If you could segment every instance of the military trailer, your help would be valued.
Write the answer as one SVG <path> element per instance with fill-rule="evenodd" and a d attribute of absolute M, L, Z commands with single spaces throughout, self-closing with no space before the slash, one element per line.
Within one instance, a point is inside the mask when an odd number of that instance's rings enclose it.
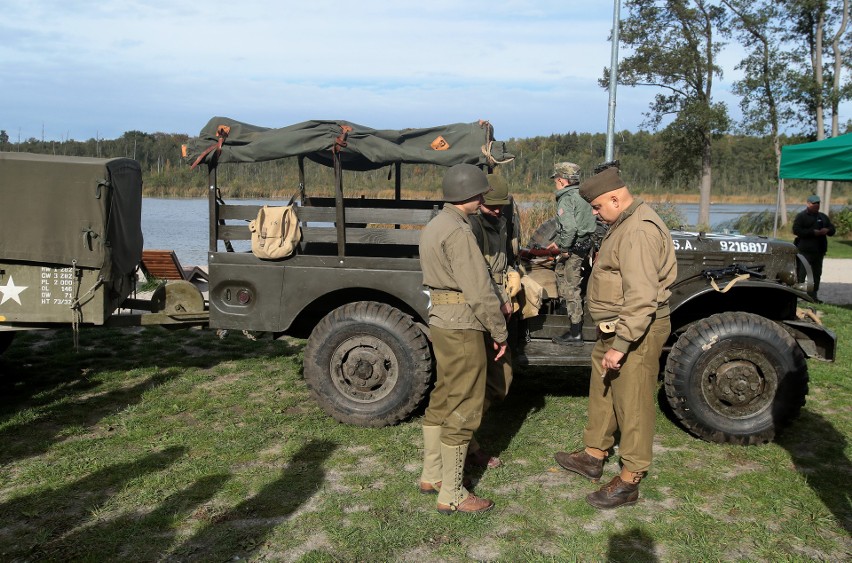
<path fill-rule="evenodd" d="M 401 165 L 471 163 L 489 172 L 513 159 L 487 122 L 398 131 L 376 130 L 345 121 L 310 121 L 279 129 L 255 126 L 216 116 L 184 149 L 191 166 L 206 165 L 209 179 L 209 311 L 211 328 L 238 329 L 307 337 L 303 374 L 314 399 L 337 421 L 367 426 L 392 425 L 412 414 L 424 398 L 434 375 L 427 322 L 429 298 L 423 287 L 418 256 L 419 231 L 442 207 L 438 186 L 434 199 L 404 199 L 401 188 Z M 809 268 L 792 244 L 767 238 L 677 231 L 673 233 L 679 270 L 671 301 L 673 332 L 665 350 L 663 376 L 666 399 L 679 420 L 693 434 L 708 441 L 750 444 L 766 442 L 798 414 L 808 392 L 807 358 L 834 361 L 836 345 L 834 334 L 798 310 L 799 301 L 811 301 L 807 293 L 813 278 Z M 299 174 L 294 211 L 301 232 L 290 255 L 265 260 L 254 252 L 234 251 L 233 242 L 257 239 L 260 206 L 225 203 L 217 174 L 219 166 L 296 158 Z M 519 339 L 511 343 L 518 366 L 588 366 L 597 328 L 588 323 L 583 327 L 584 346 L 557 346 L 550 339 L 565 332 L 570 322 L 557 308 L 551 270 L 545 263 L 529 264 L 529 273 L 544 283 L 544 300 L 538 314 L 520 322 Z M 393 199 L 347 197 L 346 180 L 356 173 L 386 168 L 396 178 Z M 333 196 L 312 196 L 305 181 L 305 161 L 333 168 Z"/>
<path fill-rule="evenodd" d="M 70 326 L 75 330 L 82 326 L 110 326 L 183 323 L 203 326 L 207 318 L 199 291 L 187 293 L 184 284 L 161 286 L 149 300 L 136 300 L 132 296 L 136 288 L 136 270 L 142 256 L 143 240 L 141 227 L 142 177 L 139 162 L 126 158 L 103 159 L 0 152 L 0 323 L 0 354 L 8 347 L 18 331 Z M 176 304 L 175 295 L 189 295 L 183 304 L 194 303 L 192 307 Z M 129 308 L 124 313 L 115 314 L 122 308 Z M 167 312 L 167 301 L 173 311 Z"/>

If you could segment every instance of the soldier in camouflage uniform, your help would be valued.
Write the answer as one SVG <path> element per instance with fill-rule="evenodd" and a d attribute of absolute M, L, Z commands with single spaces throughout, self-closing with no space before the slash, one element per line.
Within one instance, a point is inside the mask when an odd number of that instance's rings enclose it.
<path fill-rule="evenodd" d="M 437 379 L 423 419 L 424 463 L 419 486 L 422 493 L 438 493 L 437 511 L 447 514 L 483 512 L 492 509 L 494 502 L 472 495 L 463 484 L 464 465 L 470 440 L 480 425 L 485 395 L 488 357 L 486 351 L 487 336 L 495 352 L 494 359 L 499 361 L 506 352 L 508 334 L 501 303 L 496 294 L 486 263 L 471 231 L 468 216 L 478 210 L 484 193 L 490 189 L 486 174 L 474 165 L 458 164 L 447 170 L 443 181 L 444 207 L 422 232 L 419 249 L 424 284 L 428 289 L 431 301 L 429 312 L 430 337 L 437 366 Z"/>
<path fill-rule="evenodd" d="M 488 266 L 496 292 L 507 315 L 511 334 L 512 312 L 512 300 L 518 293 L 521 287 L 519 274 L 516 267 L 519 244 L 517 239 L 518 221 L 514 203 L 510 199 L 507 181 L 501 176 L 494 174 L 487 177 L 492 190 L 484 194 L 484 201 L 478 212 L 469 216 L 471 228 Z M 490 406 L 505 399 L 513 378 L 510 347 L 499 361 L 494 361 L 494 351 L 490 341 L 486 347 L 489 353 L 488 370 L 483 415 Z M 483 452 L 474 436 L 470 443 L 466 462 L 467 466 L 496 468 L 502 465 L 501 459 Z"/>
<path fill-rule="evenodd" d="M 563 335 L 553 338 L 553 343 L 582 345 L 583 303 L 581 292 L 583 260 L 587 257 L 592 245 L 592 236 L 597 228 L 591 206 L 579 195 L 579 166 L 569 162 L 562 162 L 555 165 L 554 172 L 551 176 L 556 186 L 557 216 L 559 227 L 556 240 L 547 247 L 551 252 L 559 251 L 555 271 L 557 279 L 557 291 L 566 308 L 571 324 L 570 330 Z"/>

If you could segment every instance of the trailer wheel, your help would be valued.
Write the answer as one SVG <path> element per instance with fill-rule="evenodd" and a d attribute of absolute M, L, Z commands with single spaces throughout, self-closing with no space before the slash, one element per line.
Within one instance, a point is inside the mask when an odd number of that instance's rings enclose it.
<path fill-rule="evenodd" d="M 694 324 L 681 335 L 670 352 L 665 368 L 665 388 L 667 399 L 679 421 L 691 432 L 705 441 L 746 445 L 770 442 L 779 430 L 798 415 L 808 392 L 808 373 L 804 354 L 791 335 L 774 322 L 754 314 L 727 312 L 713 315 Z"/>
<path fill-rule="evenodd" d="M 0 331 L 0 356 L 8 349 L 15 337 L 16 331 Z"/>
<path fill-rule="evenodd" d="M 338 421 L 362 426 L 379 427 L 394 424 L 411 415 L 423 399 L 431 379 L 432 356 L 428 341 L 423 333 L 408 315 L 391 306 L 376 302 L 356 302 L 339 307 L 324 317 L 313 330 L 305 347 L 304 378 L 313 397 L 325 411 Z"/>

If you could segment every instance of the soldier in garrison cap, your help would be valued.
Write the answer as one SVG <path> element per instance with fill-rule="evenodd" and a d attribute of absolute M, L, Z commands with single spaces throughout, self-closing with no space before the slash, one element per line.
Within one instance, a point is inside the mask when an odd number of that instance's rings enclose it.
<path fill-rule="evenodd" d="M 469 216 L 471 228 L 488 266 L 498 296 L 509 316 L 507 320 L 511 335 L 515 335 L 516 321 L 514 299 L 521 290 L 521 277 L 517 267 L 519 246 L 518 240 L 519 224 L 519 214 L 510 194 L 507 180 L 502 175 L 490 174 L 488 180 L 491 190 L 484 195 L 484 201 L 477 213 Z M 513 377 L 511 352 L 509 347 L 501 360 L 495 361 L 493 347 L 486 346 L 489 353 L 488 369 L 483 416 L 490 406 L 504 400 L 508 393 Z M 479 467 L 497 468 L 503 464 L 500 459 L 485 452 L 479 445 L 476 438 L 472 436 L 465 464 L 472 468 Z"/>
<path fill-rule="evenodd" d="M 795 237 L 794 243 L 800 252 L 807 260 L 811 267 L 814 279 L 813 289 L 810 294 L 815 301 L 820 302 L 817 295 L 819 288 L 824 258 L 827 251 L 827 237 L 835 234 L 836 230 L 828 216 L 820 211 L 821 201 L 819 195 L 812 195 L 807 198 L 806 208 L 799 213 L 794 220 L 792 230 Z"/>
<path fill-rule="evenodd" d="M 596 229 L 596 225 L 590 205 L 580 197 L 578 189 L 580 177 L 579 165 L 569 162 L 556 163 L 552 176 L 556 189 L 555 195 L 557 204 L 557 221 L 559 225 L 556 240 L 547 247 L 552 252 L 559 252 L 555 269 L 559 297 L 566 309 L 571 323 L 570 329 L 563 335 L 552 338 L 554 343 L 565 345 L 583 345 L 582 333 L 583 319 L 583 303 L 581 291 L 582 277 L 582 264 L 592 248 L 592 236 Z"/>
<path fill-rule="evenodd" d="M 639 198 L 634 198 L 616 168 L 608 168 L 584 182 L 580 189 L 581 196 L 591 204 L 593 212 L 610 226 L 593 265 L 586 296 L 586 304 L 590 315 L 598 327 L 598 336 L 593 351 L 587 422 L 583 437 L 585 448 L 571 453 L 560 452 L 555 455 L 557 463 L 565 469 L 597 482 L 602 475 L 605 458 L 615 443 L 616 430 L 620 433 L 619 450 L 622 466 L 621 473 L 599 490 L 587 496 L 587 501 L 596 508 L 607 509 L 637 503 L 639 483 L 651 465 L 660 353 L 671 331 L 668 302 L 677 271 L 673 241 L 667 227 L 657 214 Z"/>
<path fill-rule="evenodd" d="M 494 506 L 492 501 L 475 496 L 466 489 L 463 482 L 465 460 L 470 441 L 481 422 L 487 374 L 486 341 L 494 348 L 494 360 L 499 361 L 506 352 L 508 333 L 505 320 L 506 311 L 496 294 L 486 263 L 471 230 L 468 216 L 477 211 L 490 188 L 486 174 L 474 165 L 458 164 L 448 169 L 443 180 L 444 205 L 440 213 L 428 223 L 421 236 L 419 250 L 424 283 L 430 295 L 429 321 L 430 337 L 437 366 L 437 378 L 423 419 L 424 459 L 420 483 L 420 493 L 438 493 L 437 510 L 444 514 L 485 512 Z"/>

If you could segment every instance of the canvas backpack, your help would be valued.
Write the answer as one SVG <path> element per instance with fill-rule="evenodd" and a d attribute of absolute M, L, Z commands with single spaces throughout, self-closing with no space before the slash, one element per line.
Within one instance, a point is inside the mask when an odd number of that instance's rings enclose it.
<path fill-rule="evenodd" d="M 256 219 L 249 223 L 249 229 L 251 233 L 251 247 L 254 255 L 262 259 L 277 259 L 284 258 L 292 254 L 301 237 L 301 232 L 295 210 L 292 205 L 284 206 L 270 206 L 264 205 L 259 211 Z"/>

